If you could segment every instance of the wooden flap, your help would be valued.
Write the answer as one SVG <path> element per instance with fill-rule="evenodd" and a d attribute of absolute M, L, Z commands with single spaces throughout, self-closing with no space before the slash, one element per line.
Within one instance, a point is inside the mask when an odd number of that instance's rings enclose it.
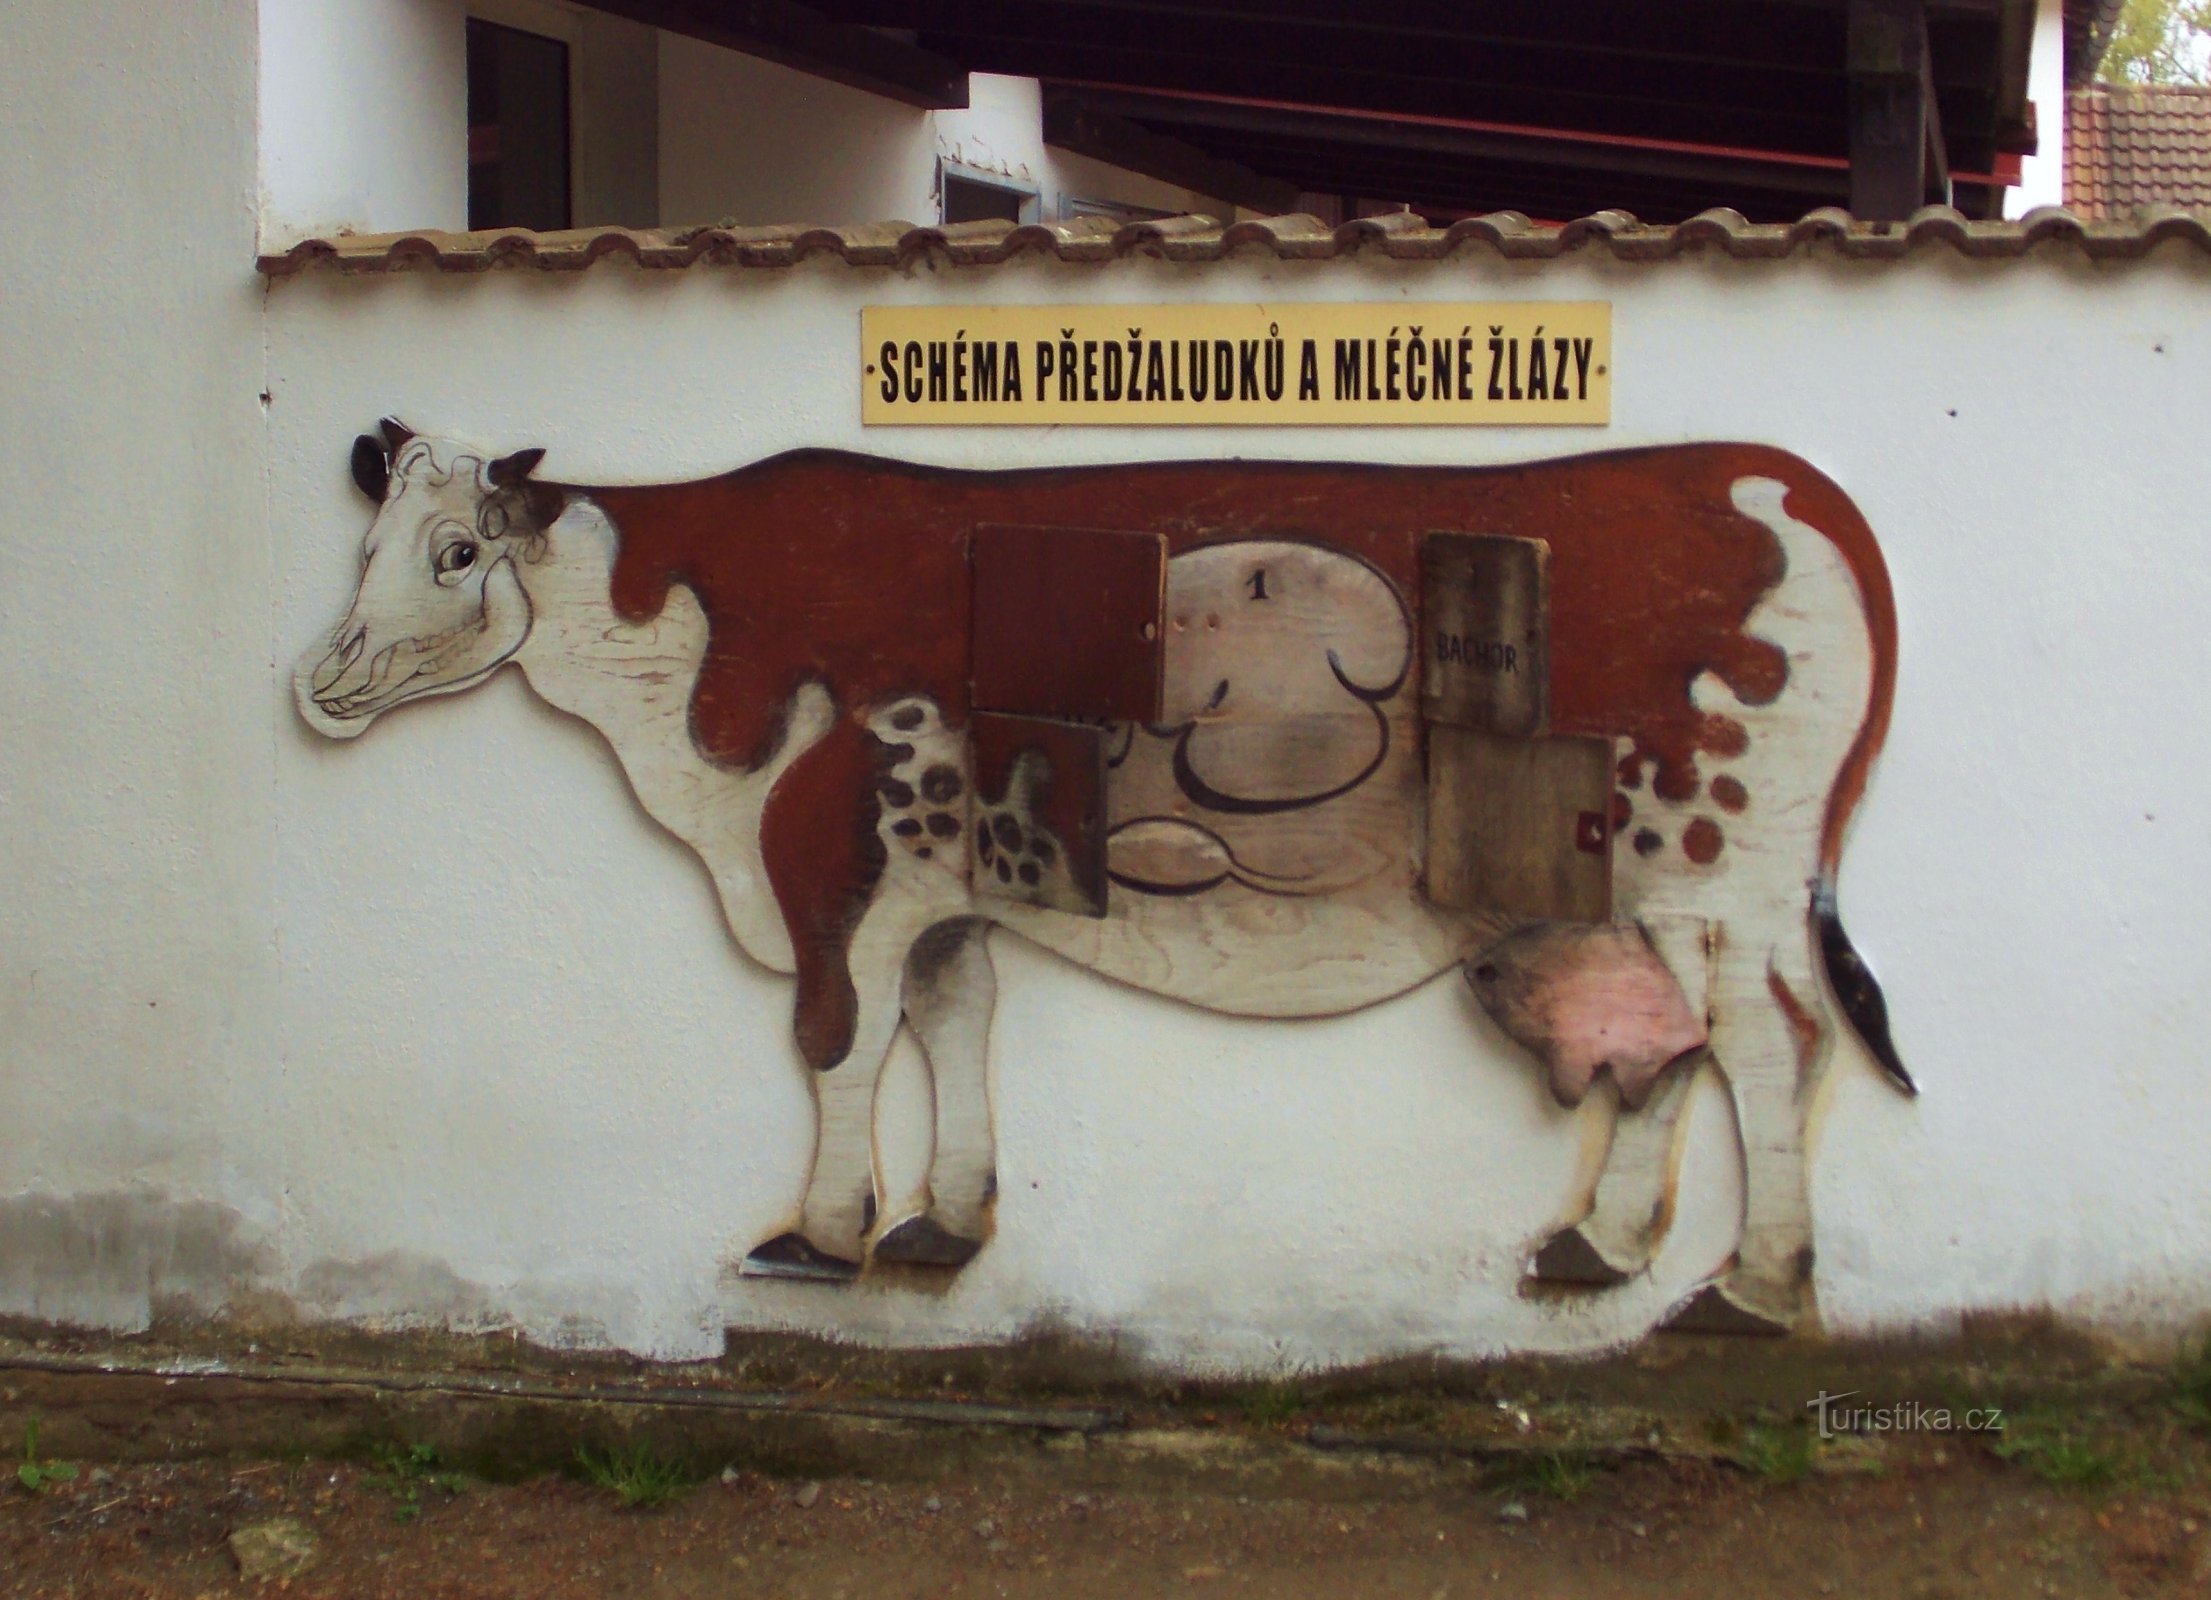
<path fill-rule="evenodd" d="M 972 599 L 971 690 L 975 709 L 1074 720 L 1157 722 L 1162 713 L 1165 538 L 1159 534 L 1060 527 L 983 525 L 971 535 Z"/>
<path fill-rule="evenodd" d="M 1549 642 L 1548 545 L 1545 541 L 1511 536 L 1431 532 L 1423 544 L 1423 715 L 1430 721 L 1497 734 L 1532 736 L 1547 730 Z"/>
<path fill-rule="evenodd" d="M 1570 922 L 1602 922 L 1611 916 L 1611 741 L 1597 737 L 1513 738 L 1436 724 L 1429 729 L 1429 819 L 1426 891 L 1433 903 L 1451 909 L 1498 911 L 1521 917 Z"/>
<path fill-rule="evenodd" d="M 1100 725 L 980 712 L 971 718 L 970 735 L 976 795 L 972 867 L 975 892 L 1093 917 L 1106 914 L 1106 729 Z"/>

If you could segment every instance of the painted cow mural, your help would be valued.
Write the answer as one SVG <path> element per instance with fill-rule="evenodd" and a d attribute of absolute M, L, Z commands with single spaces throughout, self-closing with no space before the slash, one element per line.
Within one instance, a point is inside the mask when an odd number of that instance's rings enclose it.
<path fill-rule="evenodd" d="M 706 862 L 734 938 L 755 961 L 796 977 L 795 1036 L 816 1090 L 816 1153 L 802 1202 L 743 1262 L 747 1272 L 843 1282 L 875 1262 L 954 1271 L 987 1242 L 995 1177 L 986 1060 L 995 986 L 987 936 L 998 926 L 1120 981 L 1225 1013 L 1294 1019 L 1370 1006 L 1460 965 L 1489 1014 L 1536 1056 L 1565 1104 L 1599 1088 L 1619 1114 L 1591 1206 L 1533 1252 L 1535 1275 L 1597 1287 L 1641 1271 L 1669 1212 L 1673 1132 L 1693 1069 L 1708 1058 L 1731 1091 L 1742 1150 L 1746 1216 L 1734 1262 L 1674 1314 L 1677 1326 L 1783 1331 L 1803 1309 L 1811 1259 L 1805 1121 L 1841 1015 L 1907 1091 L 1878 990 L 1843 934 L 1833 899 L 1843 833 L 1886 730 L 1895 668 L 1894 606 L 1877 544 L 1847 497 L 1802 460 L 1762 446 L 1702 444 L 1477 470 L 1217 461 L 997 472 L 941 470 L 835 451 L 797 451 L 698 482 L 610 488 L 539 481 L 540 449 L 501 456 L 389 422 L 354 444 L 353 477 L 376 505 L 353 607 L 296 670 L 296 703 L 312 728 L 343 739 L 402 702 L 471 687 L 512 661 L 539 695 L 605 735 L 648 811 Z M 1597 751 L 1598 800 L 1573 825 L 1610 906 L 1591 919 L 1549 917 L 1431 892 L 1444 852 L 1443 735 L 1423 717 L 1421 683 L 1475 648 L 1422 622 L 1425 542 L 1449 532 L 1543 543 L 1548 565 L 1542 758 L 1576 740 Z M 884 1215 L 871 1162 L 877 1074 L 902 1022 L 920 1042 L 933 1080 L 936 1137 L 923 1211 Z M 1051 670 L 985 670 L 1004 641 L 1073 666 L 1068 698 L 1052 700 Z M 1151 674 L 1132 700 L 1108 683 L 1123 656 Z M 1483 665 L 1513 671 L 1517 657 L 1482 645 Z"/>

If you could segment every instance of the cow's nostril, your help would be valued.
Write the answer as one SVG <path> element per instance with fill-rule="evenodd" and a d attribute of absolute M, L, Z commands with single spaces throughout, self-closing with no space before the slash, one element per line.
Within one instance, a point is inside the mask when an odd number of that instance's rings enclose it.
<path fill-rule="evenodd" d="M 1496 965 L 1486 962 L 1474 968 L 1474 977 L 1479 981 L 1485 983 L 1491 983 L 1496 981 L 1500 974 Z"/>

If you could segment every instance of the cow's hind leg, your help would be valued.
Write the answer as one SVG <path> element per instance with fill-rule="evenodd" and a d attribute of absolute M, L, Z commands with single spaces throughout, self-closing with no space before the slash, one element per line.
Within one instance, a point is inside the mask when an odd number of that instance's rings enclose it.
<path fill-rule="evenodd" d="M 1668 1068 L 1642 1109 L 1629 1111 L 1608 1095 L 1613 1127 L 1589 1214 L 1550 1235 L 1530 1261 L 1531 1274 L 1547 1282 L 1598 1287 L 1614 1285 L 1645 1271 L 1671 1219 L 1680 1117 L 1689 1099 L 1698 1063 L 1688 1060 Z"/>
<path fill-rule="evenodd" d="M 927 1210 L 897 1222 L 878 1237 L 872 1254 L 879 1261 L 951 1268 L 962 1266 L 980 1249 L 988 1234 L 987 1209 L 995 1187 L 995 1154 L 987 1083 L 988 1043 L 995 1002 L 995 976 L 987 946 L 988 924 L 974 917 L 938 924 L 920 938 L 905 964 L 904 1010 L 927 1055 L 934 1090 L 935 1122 Z"/>
<path fill-rule="evenodd" d="M 1705 1285 L 1667 1322 L 1682 1331 L 1786 1334 L 1801 1314 L 1813 1263 L 1806 1122 L 1830 1044 L 1824 1001 L 1812 973 L 1808 930 L 1801 927 L 1770 942 L 1758 941 L 1720 960 L 1715 986 L 1712 1054 L 1730 1089 L 1743 1159 L 1744 1219 L 1737 1258 L 1720 1277 Z"/>
<path fill-rule="evenodd" d="M 1607 1095 L 1613 1125 L 1589 1214 L 1550 1235 L 1529 1263 L 1534 1276 L 1549 1282 L 1607 1287 L 1645 1271 L 1670 1221 L 1679 1158 L 1678 1127 L 1702 1053 L 1668 1066 L 1639 1109 L 1620 1106 L 1616 1095 Z M 1642 925 L 1652 945 L 1678 982 L 1688 1008 L 1708 1029 L 1711 949 L 1707 924 L 1703 918 L 1668 915 L 1647 918 Z"/>

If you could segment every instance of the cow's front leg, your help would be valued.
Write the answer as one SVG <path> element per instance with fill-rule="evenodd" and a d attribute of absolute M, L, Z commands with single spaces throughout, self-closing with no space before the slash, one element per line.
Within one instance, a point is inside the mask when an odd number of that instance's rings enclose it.
<path fill-rule="evenodd" d="M 877 1238 L 873 1256 L 880 1261 L 949 1268 L 961 1267 L 978 1252 L 988 1235 L 987 1208 L 995 1187 L 995 1155 L 987 1082 L 989 1035 L 995 1003 L 995 977 L 987 946 L 988 924 L 977 918 L 964 918 L 929 929 L 916 944 L 905 966 L 904 1011 L 927 1055 L 934 1092 L 934 1138 L 927 1210 L 896 1222 Z"/>
<path fill-rule="evenodd" d="M 1804 1307 L 1813 1261 L 1806 1126 L 1830 1039 L 1823 995 L 1811 974 L 1808 932 L 1799 932 L 1773 945 L 1755 944 L 1721 960 L 1715 986 L 1712 1052 L 1731 1092 L 1743 1160 L 1744 1218 L 1737 1258 L 1721 1276 L 1705 1285 L 1669 1319 L 1667 1326 L 1682 1331 L 1781 1334 L 1792 1330 Z"/>
<path fill-rule="evenodd" d="M 1547 1282 L 1601 1287 L 1617 1284 L 1646 1270 L 1669 1222 L 1680 1154 L 1677 1131 L 1701 1055 L 1693 1054 L 1665 1066 L 1641 1109 L 1622 1108 L 1616 1093 L 1607 1094 L 1604 1109 L 1613 1124 L 1589 1213 L 1552 1234 L 1532 1256 L 1530 1271 Z M 1645 919 L 1641 925 L 1653 950 L 1678 982 L 1687 1010 L 1709 1031 L 1712 945 L 1708 923 L 1702 918 L 1662 914 Z"/>
<path fill-rule="evenodd" d="M 864 1241 L 876 1208 L 873 1138 L 874 1107 L 881 1070 L 901 1017 L 901 977 L 908 950 L 943 910 L 920 897 L 888 887 L 864 915 L 850 943 L 848 959 L 856 1006 L 851 1045 L 841 1060 L 811 1075 L 817 1114 L 814 1162 L 796 1227 L 782 1232 L 747 1254 L 743 1269 L 749 1274 L 841 1282 L 858 1276 L 865 1253 Z"/>

